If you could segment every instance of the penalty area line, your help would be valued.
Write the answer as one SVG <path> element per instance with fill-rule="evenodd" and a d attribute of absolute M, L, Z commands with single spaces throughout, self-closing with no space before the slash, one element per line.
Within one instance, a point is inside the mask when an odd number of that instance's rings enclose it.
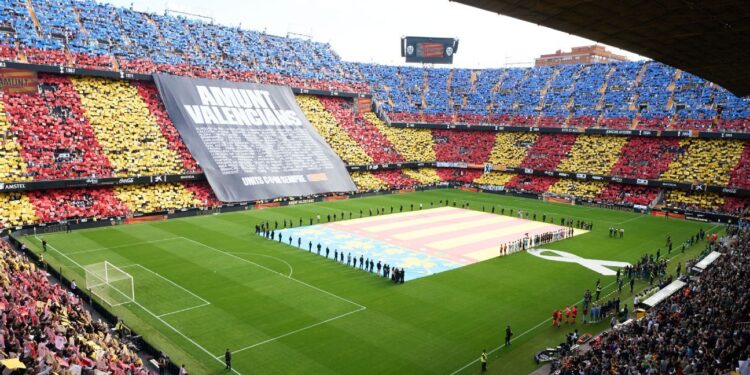
<path fill-rule="evenodd" d="M 199 349 L 223 365 L 225 363 L 218 358 L 217 358 L 209 351 L 205 348 L 176 328 L 135 300 L 132 300 L 131 303 L 139 307 L 144 311 L 152 316 L 156 319 Z M 85 268 L 79 263 L 64 253 L 56 249 L 55 247 L 48 243 L 48 247 L 65 258 L 79 268 L 85 271 Z M 242 375 L 241 373 L 232 368 L 232 372 L 238 375 Z M 41 242 L 39 238 L 35 234 L 35 239 L 39 242 Z"/>

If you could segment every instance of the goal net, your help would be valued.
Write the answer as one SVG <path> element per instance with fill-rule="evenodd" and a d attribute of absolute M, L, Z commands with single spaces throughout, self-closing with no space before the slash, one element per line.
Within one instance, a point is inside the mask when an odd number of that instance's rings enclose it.
<path fill-rule="evenodd" d="M 93 294 L 111 306 L 117 306 L 134 301 L 134 284 L 133 277 L 128 273 L 106 261 L 105 262 L 90 264 L 85 267 L 85 276 L 86 288 Z"/>

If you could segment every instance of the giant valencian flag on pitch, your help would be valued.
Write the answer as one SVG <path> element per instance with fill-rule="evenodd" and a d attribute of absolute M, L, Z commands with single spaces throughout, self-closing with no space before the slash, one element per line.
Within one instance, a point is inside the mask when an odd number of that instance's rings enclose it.
<path fill-rule="evenodd" d="M 219 200 L 227 202 L 254 201 L 289 196 L 302 196 L 330 192 L 348 192 L 356 189 L 342 161 L 313 128 L 300 109 L 290 88 L 281 86 L 172 76 L 157 73 L 154 78 L 169 116 L 192 154 L 204 171 L 209 182 Z"/>

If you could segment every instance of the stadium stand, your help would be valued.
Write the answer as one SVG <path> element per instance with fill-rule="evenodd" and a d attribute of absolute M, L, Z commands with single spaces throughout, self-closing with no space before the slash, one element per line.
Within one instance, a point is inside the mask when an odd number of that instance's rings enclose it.
<path fill-rule="evenodd" d="M 148 213 L 194 207 L 201 207 L 206 203 L 195 196 L 187 189 L 183 185 L 175 183 L 162 183 L 164 184 L 144 185 L 123 185 L 114 187 L 114 192 L 117 198 L 127 207 L 129 212 L 134 213 Z"/>
<path fill-rule="evenodd" d="M 405 189 L 412 188 L 418 183 L 408 176 L 404 174 L 399 170 L 391 169 L 393 170 L 379 170 L 370 172 L 376 177 L 381 180 L 388 185 L 389 189 Z"/>
<path fill-rule="evenodd" d="M 351 177 L 359 191 L 368 191 L 383 190 L 388 189 L 388 184 L 384 181 L 380 179 L 370 172 L 361 172 L 357 171 L 351 173 Z"/>
<path fill-rule="evenodd" d="M 182 172 L 184 163 L 180 161 L 177 153 L 170 148 L 148 106 L 140 96 L 137 89 L 125 81 L 116 81 L 91 78 L 74 78 L 74 86 L 80 97 L 85 114 L 96 134 L 103 152 L 111 162 L 115 176 L 174 174 Z"/>
<path fill-rule="evenodd" d="M 296 97 L 301 109 L 307 118 L 326 141 L 341 158 L 345 163 L 354 165 L 369 164 L 373 162 L 372 158 L 353 140 L 341 126 L 333 115 L 327 110 L 318 97 L 302 95 Z"/>
<path fill-rule="evenodd" d="M 529 168 L 541 170 L 556 170 L 558 165 L 563 158 L 567 157 L 573 144 L 574 144 L 577 136 L 568 134 L 557 135 L 547 134 L 541 134 L 528 151 L 526 156 L 521 163 L 520 167 L 525 168 Z"/>
<path fill-rule="evenodd" d="M 364 119 L 361 114 L 354 114 L 351 101 L 343 98 L 327 97 L 319 97 L 320 102 L 322 103 L 326 111 L 332 115 L 338 123 L 347 133 L 351 139 L 356 140 L 360 146 L 371 158 L 376 163 L 385 163 L 400 162 L 404 161 L 395 148 L 372 124 Z"/>
<path fill-rule="evenodd" d="M 611 175 L 630 178 L 655 179 L 664 173 L 676 156 L 682 153 L 684 149 L 680 147 L 679 140 L 675 138 L 660 138 L 630 137 L 628 141 L 622 148 L 622 154 L 612 169 Z"/>
<path fill-rule="evenodd" d="M 474 184 L 484 185 L 505 186 L 510 180 L 517 175 L 513 173 L 490 171 L 492 172 L 482 174 L 482 175 L 474 179 Z"/>
<path fill-rule="evenodd" d="M 535 176 L 518 174 L 507 183 L 506 187 L 510 189 L 514 189 L 522 192 L 526 192 L 540 194 L 548 191 L 550 187 L 557 183 L 559 179 L 555 177 L 543 176 Z"/>
<path fill-rule="evenodd" d="M 656 199 L 659 193 L 659 189 L 651 187 L 618 184 L 614 183 L 610 183 L 603 189 L 602 189 L 596 199 L 606 202 L 623 205 L 631 205 L 650 206 Z"/>
<path fill-rule="evenodd" d="M 694 193 L 677 190 L 669 190 L 665 196 L 665 202 L 668 208 L 683 210 L 688 210 L 708 212 L 718 211 L 726 203 L 723 196 L 713 193 Z"/>
<path fill-rule="evenodd" d="M 365 120 L 374 126 L 379 132 L 385 136 L 388 141 L 402 157 L 405 161 L 426 162 L 436 161 L 433 138 L 431 131 L 427 129 L 409 128 L 399 128 L 388 126 L 384 123 L 372 112 L 364 113 Z"/>
<path fill-rule="evenodd" d="M 569 156 L 561 161 L 557 168 L 560 171 L 585 173 L 594 174 L 608 174 L 620 156 L 620 152 L 627 139 L 623 137 L 611 137 L 592 135 L 579 135 L 570 149 Z"/>
<path fill-rule="evenodd" d="M 489 132 L 460 131 L 440 130 L 433 130 L 433 138 L 436 158 L 440 161 L 457 161 L 461 162 L 482 163 L 487 160 L 495 142 L 495 133 Z"/>
<path fill-rule="evenodd" d="M 598 181 L 583 181 L 571 179 L 560 179 L 546 191 L 551 193 L 563 196 L 574 196 L 586 199 L 595 199 L 607 185 L 607 183 Z"/>
<path fill-rule="evenodd" d="M 38 219 L 42 222 L 53 223 L 73 219 L 89 218 L 98 219 L 113 217 L 125 217 L 128 213 L 128 208 L 113 193 L 112 188 L 104 187 L 105 188 L 64 189 L 41 191 L 30 191 L 28 196 Z"/>
<path fill-rule="evenodd" d="M 93 319 L 90 313 L 84 306 L 82 299 L 71 293 L 60 284 L 54 284 L 49 281 L 46 271 L 40 269 L 10 248 L 3 239 L 0 243 L 0 282 L 4 292 L 0 298 L 0 304 L 3 317 L 0 329 L 3 333 L 4 351 L 9 355 L 20 357 L 28 372 L 36 374 L 53 373 L 71 373 L 75 369 L 82 373 L 96 371 L 117 374 L 150 374 L 139 357 L 128 348 L 127 344 L 111 334 L 110 327 L 103 321 Z"/>
<path fill-rule="evenodd" d="M 33 205 L 26 194 L 12 192 L 14 193 L 0 193 L 0 222 L 2 222 L 4 228 L 33 224 L 39 221 L 38 220 Z"/>
<path fill-rule="evenodd" d="M 533 133 L 521 133 L 497 132 L 494 146 L 488 158 L 488 162 L 496 166 L 505 167 L 518 167 L 526 156 L 529 149 L 537 139 L 537 134 Z"/>
<path fill-rule="evenodd" d="M 27 168 L 20 154 L 21 148 L 16 137 L 11 130 L 4 108 L 4 104 L 0 100 L 0 132 L 2 135 L 2 147 L 0 147 L 0 181 L 21 181 L 29 179 Z"/>
<path fill-rule="evenodd" d="M 39 75 L 39 92 L 35 94 L 7 94 L 3 96 L 4 105 L 11 132 L 17 139 L 22 148 L 21 153 L 27 164 L 27 172 L 34 180 L 48 180 L 72 178 L 100 177 L 113 175 L 112 168 L 87 118 L 79 96 L 71 80 L 66 77 L 47 75 Z"/>
<path fill-rule="evenodd" d="M 433 185 L 444 181 L 441 178 L 438 174 L 435 168 L 419 168 L 417 169 L 403 169 L 402 172 L 413 180 L 417 182 L 422 185 Z"/>
<path fill-rule="evenodd" d="M 748 326 L 735 324 L 744 320 L 750 304 L 747 297 L 749 290 L 746 282 L 750 268 L 748 260 L 750 234 L 747 229 L 731 227 L 728 236 L 717 243 L 717 250 L 723 254 L 706 271 L 667 300 L 648 310 L 644 318 L 633 321 L 617 330 L 607 331 L 593 341 L 592 350 L 569 355 L 561 359 L 560 373 L 588 372 L 600 374 L 616 367 L 619 371 L 638 371 L 643 368 L 650 368 L 662 373 L 729 373 L 734 371 L 739 360 L 748 358 Z M 712 314 L 698 314 L 698 312 L 711 309 Z"/>
<path fill-rule="evenodd" d="M 729 182 L 731 171 L 735 169 L 742 155 L 743 149 L 743 142 L 732 140 L 685 139 L 680 141 L 680 145 L 685 151 L 670 164 L 668 169 L 660 178 L 667 180 L 706 184 L 725 185 Z"/>

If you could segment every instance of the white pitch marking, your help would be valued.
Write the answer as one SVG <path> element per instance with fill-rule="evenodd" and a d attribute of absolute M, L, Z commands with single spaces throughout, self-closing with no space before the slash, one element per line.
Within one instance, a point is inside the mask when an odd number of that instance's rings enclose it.
<path fill-rule="evenodd" d="M 133 303 L 152 316 L 166 326 L 201 350 L 218 361 L 219 363 L 223 364 L 224 362 L 217 358 L 209 351 L 192 339 L 173 326 L 151 311 L 136 301 L 134 300 L 131 302 Z M 86 269 L 79 263 L 71 258 L 67 255 L 61 252 L 48 243 L 48 247 L 59 254 L 67 259 L 75 265 L 84 270 Z M 242 375 L 241 373 L 234 369 L 231 371 L 238 375 Z M 35 237 L 39 242 L 39 239 L 36 235 Z"/>
<path fill-rule="evenodd" d="M 270 258 L 275 259 L 286 264 L 289 269 L 289 274 L 285 276 L 289 278 L 291 278 L 294 269 L 293 268 L 289 263 L 282 259 L 277 257 L 258 253 L 236 252 L 227 252 L 228 254 L 232 254 L 239 255 L 246 254 L 262 256 Z M 301 247 L 298 248 L 302 249 Z"/>
<path fill-rule="evenodd" d="M 210 302 L 194 293 L 178 284 L 171 280 L 154 271 L 151 270 L 140 264 L 135 264 L 132 266 L 136 266 L 141 268 L 168 282 L 186 292 L 190 294 L 200 300 L 205 304 L 210 304 Z"/>
<path fill-rule="evenodd" d="M 367 309 L 363 306 L 356 310 L 345 313 L 310 325 L 266 340 L 247 346 L 231 352 L 233 354 L 234 354 L 260 346 L 277 340 L 286 337 L 330 322 L 347 316 Z M 222 358 L 224 354 L 214 357 L 218 359 Z"/>
<path fill-rule="evenodd" d="M 367 308 L 362 305 L 328 291 L 322 289 L 312 285 L 300 280 L 290 277 L 271 269 L 259 264 L 237 256 L 231 253 L 215 248 L 211 246 L 192 239 L 187 237 L 180 237 L 186 240 L 202 246 L 217 252 L 224 254 L 228 256 L 239 260 L 256 266 L 267 271 L 284 277 L 313 289 L 329 295 L 343 301 L 347 302 L 360 308 Z"/>
<path fill-rule="evenodd" d="M 110 247 L 104 247 L 85 250 L 70 252 L 69 255 L 73 255 L 80 254 L 89 253 L 114 249 L 134 246 L 142 244 L 153 243 L 166 241 L 178 239 L 182 237 L 171 237 L 167 238 L 160 239 L 147 241 L 142 241 L 126 244 Z"/>

